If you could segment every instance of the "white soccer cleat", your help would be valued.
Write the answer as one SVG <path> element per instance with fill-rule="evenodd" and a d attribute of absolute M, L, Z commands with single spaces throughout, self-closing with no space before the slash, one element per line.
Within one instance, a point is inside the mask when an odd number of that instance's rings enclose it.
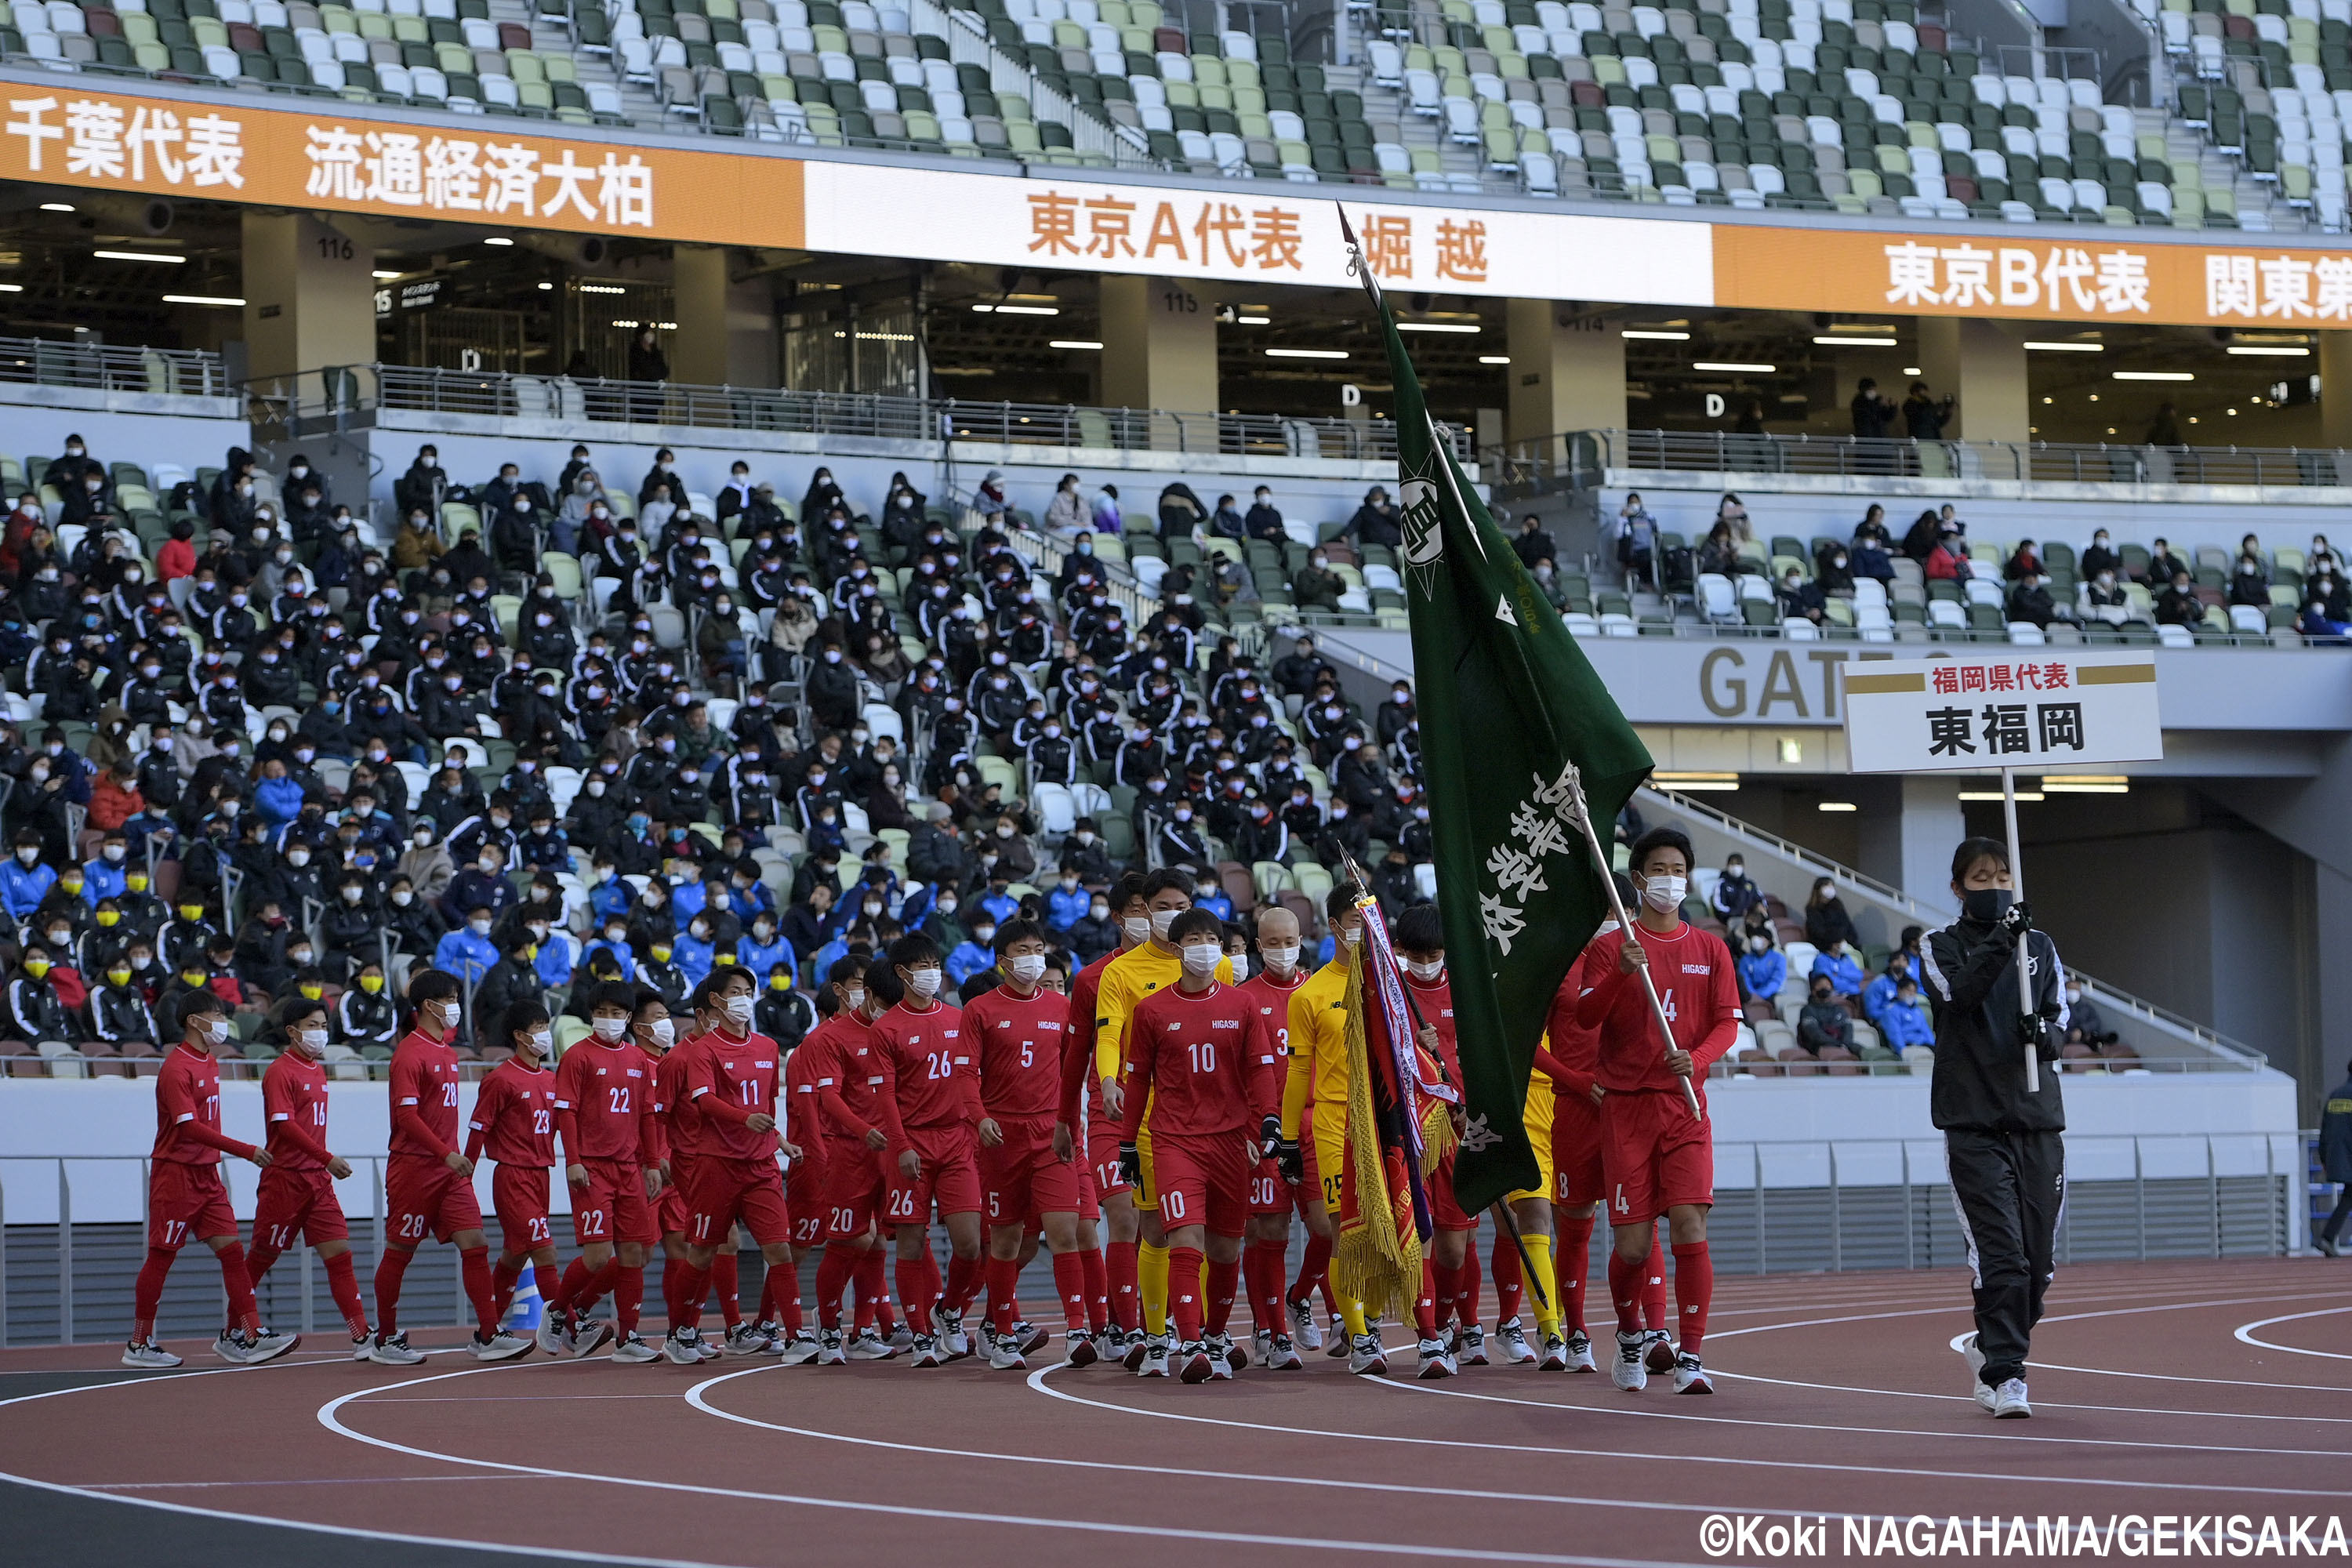
<path fill-rule="evenodd" d="M 1442 1340 L 1422 1339 L 1417 1342 L 1418 1363 L 1416 1376 L 1422 1380 L 1438 1380 L 1454 1375 L 1457 1368 Z"/>
<path fill-rule="evenodd" d="M 703 1360 L 703 1345 L 698 1329 L 679 1328 L 672 1331 L 665 1339 L 660 1353 L 675 1365 L 699 1365 Z"/>
<path fill-rule="evenodd" d="M 1676 1354 L 1672 1386 L 1674 1393 L 1679 1394 L 1710 1394 L 1714 1393 L 1711 1382 L 1696 1354 L 1685 1352 Z"/>
<path fill-rule="evenodd" d="M 972 1337 L 964 1330 L 961 1311 L 940 1308 L 932 1313 L 935 1334 L 945 1359 L 951 1361 L 966 1358 L 973 1353 Z"/>
<path fill-rule="evenodd" d="M 163 1349 L 159 1343 L 151 1340 L 143 1342 L 133 1341 L 127 1343 L 121 1358 L 123 1366 L 139 1370 L 165 1370 L 181 1366 L 184 1363 L 183 1358 Z"/>
<path fill-rule="evenodd" d="M 1677 1363 L 1676 1352 L 1670 1335 L 1664 1330 L 1651 1330 L 1646 1331 L 1646 1342 L 1644 1356 L 1646 1369 L 1653 1373 L 1664 1374 L 1672 1372 Z"/>
<path fill-rule="evenodd" d="M 1384 1348 L 1378 1334 L 1368 1332 L 1353 1338 L 1349 1346 L 1348 1367 L 1350 1373 L 1358 1375 L 1384 1376 L 1387 1371 Z"/>
<path fill-rule="evenodd" d="M 1168 1378 L 1171 1374 L 1171 1346 L 1165 1336 L 1152 1336 L 1147 1342 L 1146 1352 L 1137 1375 L 1147 1378 Z"/>
<path fill-rule="evenodd" d="M 1288 1334 L 1276 1333 L 1270 1339 L 1265 1362 L 1267 1370 L 1277 1371 L 1303 1370 L 1304 1363 Z"/>
<path fill-rule="evenodd" d="M 573 1357 L 584 1357 L 617 1336 L 617 1326 L 614 1321 L 599 1319 L 576 1320 L 569 1336 Z"/>
<path fill-rule="evenodd" d="M 1130 1373 L 1139 1373 L 1150 1351 L 1150 1340 L 1139 1330 L 1133 1331 L 1120 1331 L 1119 1358 L 1124 1368 Z"/>
<path fill-rule="evenodd" d="M 1325 1336 L 1325 1352 L 1329 1358 L 1338 1359 L 1349 1353 L 1350 1337 L 1346 1329 L 1344 1317 L 1339 1314 L 1332 1314 Z"/>
<path fill-rule="evenodd" d="M 650 1363 L 662 1358 L 663 1352 L 644 1339 L 638 1331 L 632 1330 L 620 1336 L 610 1359 L 614 1362 L 634 1364 Z"/>
<path fill-rule="evenodd" d="M 1569 1370 L 1570 1363 L 1567 1342 L 1559 1334 L 1553 1332 L 1544 1336 L 1538 1369 L 1545 1372 L 1565 1372 Z"/>
<path fill-rule="evenodd" d="M 869 1327 L 856 1332 L 846 1352 L 847 1359 L 856 1361 L 890 1359 L 898 1354 L 900 1348 L 894 1342 L 884 1339 L 876 1329 Z M 911 1336 L 908 1342 L 910 1348 L 915 1342 Z"/>
<path fill-rule="evenodd" d="M 1309 1353 L 1323 1349 L 1324 1336 L 1310 1302 L 1288 1302 L 1287 1309 L 1292 1326 L 1292 1337 L 1297 1348 Z"/>
<path fill-rule="evenodd" d="M 1072 1367 L 1081 1367 L 1094 1363 L 1099 1358 L 1093 1333 L 1087 1330 L 1069 1331 L 1066 1335 L 1066 1360 Z"/>
<path fill-rule="evenodd" d="M 1026 1361 L 1020 1349 L 1017 1340 L 1009 1335 L 997 1337 L 992 1342 L 986 1353 L 987 1365 L 992 1370 L 1004 1371 L 1026 1370 Z"/>
<path fill-rule="evenodd" d="M 1186 1384 L 1197 1384 L 1209 1381 L 1213 1373 L 1211 1358 L 1202 1341 L 1185 1342 L 1174 1358 L 1180 1369 L 1180 1380 Z"/>
<path fill-rule="evenodd" d="M 222 1359 L 236 1365 L 254 1365 L 268 1362 L 294 1349 L 299 1342 L 299 1334 L 285 1334 L 265 1327 L 257 1334 L 241 1329 L 226 1331 L 217 1338 L 214 1346 L 215 1352 Z"/>
<path fill-rule="evenodd" d="M 917 1334 L 915 1338 L 910 1364 L 917 1368 L 936 1368 L 944 1364 L 945 1358 L 936 1339 L 929 1334 Z"/>
<path fill-rule="evenodd" d="M 353 1362 L 362 1363 L 368 1361 L 373 1342 L 373 1332 L 363 1332 L 353 1337 L 351 1342 L 351 1358 Z"/>
<path fill-rule="evenodd" d="M 422 1363 L 425 1359 L 424 1353 L 414 1349 L 408 1343 L 404 1331 L 388 1334 L 377 1333 L 367 1358 L 377 1364 L 398 1366 L 410 1366 Z"/>
<path fill-rule="evenodd" d="M 739 1323 L 725 1332 L 724 1352 L 728 1355 L 745 1356 L 761 1353 L 769 1350 L 774 1342 L 774 1335 L 759 1325 L 748 1321 Z"/>
<path fill-rule="evenodd" d="M 1231 1381 L 1235 1371 L 1246 1365 L 1246 1361 L 1240 1358 L 1240 1352 L 1226 1335 L 1213 1335 L 1204 1342 L 1207 1347 L 1211 1381 Z"/>
<path fill-rule="evenodd" d="M 1051 1342 L 1052 1335 L 1050 1331 L 1040 1326 L 1016 1320 L 1013 1326 L 1011 1337 L 1020 1352 L 1025 1355 L 1034 1353 L 1044 1349 Z"/>
<path fill-rule="evenodd" d="M 1256 1361 L 1264 1364 L 1271 1359 L 1271 1343 L 1273 1335 L 1270 1331 L 1260 1328 L 1254 1330 L 1250 1337 L 1251 1351 Z"/>
<path fill-rule="evenodd" d="M 1489 1364 L 1486 1332 L 1481 1325 L 1474 1323 L 1461 1329 L 1455 1343 L 1455 1354 L 1459 1365 L 1482 1366 Z"/>
<path fill-rule="evenodd" d="M 478 1361 L 495 1363 L 510 1360 L 528 1354 L 534 1345 L 531 1338 L 512 1334 L 502 1330 L 485 1338 L 478 1330 L 469 1342 L 468 1352 Z"/>
<path fill-rule="evenodd" d="M 1630 1393 L 1645 1389 L 1648 1378 L 1645 1363 L 1646 1334 L 1637 1331 L 1630 1333 L 1621 1331 L 1616 1334 L 1617 1354 L 1612 1368 L 1612 1382 L 1617 1388 Z"/>
<path fill-rule="evenodd" d="M 2032 1415 L 2026 1381 L 2021 1378 L 2011 1378 L 2000 1384 L 1995 1393 L 1992 1413 L 1998 1419 L 2029 1418 Z"/>
<path fill-rule="evenodd" d="M 585 1352 L 575 1351 L 567 1311 L 551 1308 L 544 1310 L 533 1336 L 537 1347 L 541 1353 L 551 1358 L 560 1358 Z"/>
<path fill-rule="evenodd" d="M 771 1347 L 769 1353 L 775 1355 L 783 1366 L 797 1366 L 810 1363 L 816 1359 L 821 1350 L 817 1337 L 804 1330 L 790 1338 L 780 1337 Z"/>
<path fill-rule="evenodd" d="M 903 1320 L 895 1323 L 887 1336 L 880 1336 L 893 1352 L 912 1350 L 915 1337 L 914 1331 L 908 1323 Z M 877 1331 L 868 1330 L 860 1332 L 877 1332 Z"/>
<path fill-rule="evenodd" d="M 849 1357 L 845 1350 L 842 1331 L 837 1328 L 822 1330 L 818 1336 L 817 1364 L 827 1366 L 845 1365 Z"/>
<path fill-rule="evenodd" d="M 1570 1334 L 1565 1343 L 1568 1361 L 1567 1371 L 1573 1373 L 1593 1373 L 1597 1372 L 1591 1340 L 1585 1332 L 1579 1331 Z"/>
<path fill-rule="evenodd" d="M 1504 1363 L 1507 1364 L 1528 1364 L 1538 1361 L 1538 1352 L 1528 1343 L 1519 1319 L 1515 1316 L 1498 1323 L 1496 1337 L 1500 1345 Z"/>

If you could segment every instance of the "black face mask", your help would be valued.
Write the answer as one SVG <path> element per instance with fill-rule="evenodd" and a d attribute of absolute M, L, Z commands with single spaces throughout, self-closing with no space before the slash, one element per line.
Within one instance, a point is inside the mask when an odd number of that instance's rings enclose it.
<path fill-rule="evenodd" d="M 1969 889 L 1963 895 L 1962 905 L 1965 917 L 1971 921 L 1989 925 L 1998 921 L 2015 900 L 2012 890 L 1999 889 Z"/>

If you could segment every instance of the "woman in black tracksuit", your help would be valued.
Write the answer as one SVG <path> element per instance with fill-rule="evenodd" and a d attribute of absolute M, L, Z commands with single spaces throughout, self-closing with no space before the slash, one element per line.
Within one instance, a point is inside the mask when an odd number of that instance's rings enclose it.
<path fill-rule="evenodd" d="M 1977 1330 L 1964 1343 L 1978 1403 L 1999 1417 L 2031 1416 L 2024 1374 L 2031 1331 L 2040 1317 L 2053 1268 L 2053 1244 L 2063 1197 L 2063 1109 L 2056 1064 L 2066 1023 L 2063 970 L 2050 936 L 2032 929 L 2030 910 L 2014 899 L 2007 848 L 1997 839 L 1969 838 L 1954 854 L 1951 886 L 1964 910 L 1959 921 L 1927 937 L 1922 965 L 1936 1020 L 1936 1058 L 1931 1089 L 1931 1120 L 1946 1134 L 1948 1171 L 1969 1247 Z M 2016 966 L 2021 942 L 2032 984 L 2033 1011 L 2021 1008 Z M 2024 1061 L 2029 1042 L 2040 1064 L 2035 1089 L 2027 1089 Z"/>

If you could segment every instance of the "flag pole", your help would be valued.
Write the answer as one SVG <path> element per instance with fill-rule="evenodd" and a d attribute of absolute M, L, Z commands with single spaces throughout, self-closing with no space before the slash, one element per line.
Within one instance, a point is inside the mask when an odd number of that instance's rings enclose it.
<path fill-rule="evenodd" d="M 2014 900 L 2023 902 L 2014 769 L 2004 766 L 2001 771 L 2004 803 L 2004 821 Z M 2019 982 L 2021 1017 L 2038 1016 L 2030 968 L 2030 931 L 2021 931 L 2017 942 L 2015 962 Z M 2024 1042 L 2025 1087 L 2029 1093 L 2039 1092 L 2038 1042 L 2030 1039 Z"/>
<path fill-rule="evenodd" d="M 1633 922 L 1617 891 L 1612 870 L 1591 818 L 1578 769 L 1572 763 L 1564 768 L 1563 778 L 1569 788 L 1573 815 L 1582 829 L 1599 877 L 1608 895 L 1612 913 L 1627 940 L 1639 940 L 1633 935 Z M 1668 1051 L 1677 1049 L 1671 1026 L 1647 964 L 1638 969 L 1653 1016 Z M 1694 1117 L 1702 1117 L 1694 1084 L 1690 1075 L 1679 1075 L 1687 1107 Z"/>

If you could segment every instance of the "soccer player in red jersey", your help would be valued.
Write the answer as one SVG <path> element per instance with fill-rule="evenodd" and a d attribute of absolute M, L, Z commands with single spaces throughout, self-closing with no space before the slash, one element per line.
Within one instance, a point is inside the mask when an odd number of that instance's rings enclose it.
<path fill-rule="evenodd" d="M 1454 1152 L 1450 1150 L 1426 1182 L 1434 1222 L 1431 1248 L 1424 1259 L 1424 1285 L 1414 1307 L 1420 1337 L 1418 1376 L 1429 1380 L 1455 1374 L 1458 1353 L 1467 1353 L 1475 1365 L 1485 1363 L 1483 1333 L 1473 1305 L 1455 1342 L 1440 1337 L 1441 1327 L 1469 1290 L 1462 1278 L 1476 1279 L 1477 1258 L 1472 1241 L 1480 1220 L 1464 1212 L 1454 1196 Z M 1394 948 L 1405 972 L 1403 983 L 1423 1050 L 1437 1059 L 1445 1082 L 1459 1085 L 1461 1077 L 1450 984 L 1446 978 L 1444 933 L 1435 905 L 1423 904 L 1402 911 L 1394 926 Z"/>
<path fill-rule="evenodd" d="M 1252 1312 L 1256 1356 L 1271 1370 L 1299 1370 L 1304 1364 L 1286 1324 L 1286 1254 L 1290 1218 L 1294 1210 L 1308 1219 L 1310 1239 L 1318 1222 L 1328 1230 L 1318 1187 L 1295 1186 L 1284 1178 L 1276 1161 L 1261 1159 L 1251 1176 L 1248 1240 L 1243 1254 L 1243 1279 Z M 1296 915 L 1271 902 L 1259 912 L 1256 934 L 1263 972 L 1237 986 L 1255 1009 L 1265 1044 L 1276 1058 L 1273 1066 L 1278 1080 L 1287 1073 L 1290 998 L 1307 978 L 1298 964 L 1301 937 Z M 1239 974 L 1244 960 L 1234 952 L 1235 941 L 1228 937 L 1228 955 Z M 1308 1326 L 1314 1322 L 1311 1308 L 1304 1316 Z"/>
<path fill-rule="evenodd" d="M 791 1225 L 777 1154 L 798 1154 L 781 1121 L 782 1053 L 775 1041 L 751 1029 L 758 984 L 749 971 L 732 963 L 716 968 L 705 980 L 699 1003 L 709 1010 L 713 1026 L 695 1043 L 685 1085 L 688 1104 L 703 1117 L 703 1143 L 688 1194 L 688 1256 L 674 1301 L 671 1332 L 663 1353 L 677 1365 L 699 1363 L 698 1323 L 711 1265 L 722 1247 L 731 1247 L 733 1228 L 739 1219 L 761 1250 L 772 1285 L 792 1270 Z M 764 1351 L 770 1337 L 761 1333 L 751 1348 Z"/>
<path fill-rule="evenodd" d="M 1226 1330 L 1240 1273 L 1241 1237 L 1247 1223 L 1249 1175 L 1260 1159 L 1269 1156 L 1281 1135 L 1271 1052 L 1265 1048 L 1253 1000 L 1215 977 L 1223 954 L 1222 924 L 1211 910 L 1195 908 L 1177 915 L 1167 934 L 1182 957 L 1180 978 L 1138 1001 L 1124 1037 L 1120 1158 L 1131 1183 L 1140 1173 L 1140 1139 L 1148 1103 L 1153 1142 L 1153 1183 L 1170 1244 L 1170 1300 L 1181 1379 L 1188 1384 L 1232 1377 L 1231 1343 Z M 1153 1346 L 1140 1370 L 1144 1376 L 1167 1376 L 1171 1357 L 1164 1347 Z"/>
<path fill-rule="evenodd" d="M 499 1323 L 483 1221 L 472 1181 L 473 1167 L 457 1141 L 459 1090 L 457 1059 L 449 1044 L 462 1022 L 459 983 L 454 975 L 429 969 L 413 978 L 407 994 L 415 1014 L 411 1028 L 396 1046 L 391 1069 L 392 1134 L 385 1177 L 388 1233 L 375 1279 L 378 1328 L 368 1359 L 388 1365 L 415 1365 L 424 1359 L 397 1327 L 397 1306 L 403 1278 L 417 1247 L 427 1236 L 457 1247 L 463 1289 L 476 1313 L 478 1326 L 469 1348 L 478 1361 L 501 1361 L 529 1353 L 533 1341 L 505 1333 Z"/>
<path fill-rule="evenodd" d="M 503 1321 L 526 1262 L 532 1268 L 543 1310 L 535 1342 L 548 1355 L 584 1354 L 602 1342 L 602 1324 L 593 1338 L 565 1337 L 549 1306 L 560 1293 L 560 1278 L 551 1221 L 551 1171 L 554 1162 L 554 1076 L 546 1064 L 552 1054 L 552 1035 L 546 1009 L 534 1000 L 512 1003 L 499 1020 L 499 1034 L 513 1053 L 483 1079 L 469 1123 L 466 1157 L 478 1163 L 486 1152 L 494 1163 L 491 1205 L 501 1231 L 501 1250 L 492 1272 L 499 1314 Z"/>
<path fill-rule="evenodd" d="M 180 1019 L 184 1034 L 160 1070 L 156 1092 L 158 1130 L 151 1162 L 148 1251 L 134 1289 L 134 1328 L 121 1361 L 128 1367 L 154 1371 L 181 1365 L 181 1360 L 154 1341 L 154 1324 L 164 1281 L 179 1249 L 192 1237 L 205 1242 L 219 1259 L 229 1300 L 229 1322 L 215 1343 L 215 1353 L 235 1364 L 257 1364 L 294 1348 L 299 1336 L 277 1334 L 261 1327 L 236 1221 L 216 1166 L 222 1152 L 251 1162 L 267 1172 L 274 1162 L 270 1152 L 226 1137 L 221 1131 L 218 1068 L 213 1047 L 228 1034 L 227 1006 L 207 990 L 190 992 Z"/>
<path fill-rule="evenodd" d="M 1699 1354 L 1713 1292 L 1705 1223 L 1712 1200 L 1712 1139 L 1703 1083 L 1706 1070 L 1735 1041 L 1740 1011 L 1728 953 L 1720 940 L 1683 921 L 1679 913 L 1694 858 L 1687 838 L 1676 830 L 1661 827 L 1645 834 L 1633 847 L 1629 869 L 1643 901 L 1632 932 L 1610 931 L 1594 939 L 1579 961 L 1588 990 L 1577 1005 L 1578 1022 L 1599 1030 L 1598 1081 L 1602 1089 L 1602 1160 L 1613 1241 L 1608 1277 L 1619 1324 L 1612 1381 L 1629 1392 L 1646 1385 L 1642 1290 L 1659 1214 L 1666 1215 L 1674 1257 L 1678 1347 L 1673 1379 L 1676 1394 L 1712 1394 Z M 1672 1045 L 1663 1050 L 1652 1008 L 1636 971 L 1649 970 L 1672 1029 Z M 1699 1113 L 1694 1117 L 1682 1091 L 1686 1081 L 1696 1093 Z"/>
<path fill-rule="evenodd" d="M 549 1310 L 562 1317 L 557 1331 L 570 1333 L 572 1320 L 609 1289 L 614 1296 L 619 1331 L 614 1360 L 649 1363 L 660 1354 L 637 1333 L 646 1247 L 657 1238 L 650 1206 L 662 1186 L 660 1103 L 654 1084 L 657 1056 L 668 1050 L 673 1026 L 659 994 L 622 982 L 606 982 L 596 989 L 591 1000 L 592 1034 L 567 1050 L 555 1073 L 555 1126 L 564 1153 L 575 1237 L 583 1252 L 567 1271 Z"/>
<path fill-rule="evenodd" d="M 1025 1344 L 1014 1336 L 1014 1300 L 1026 1227 L 1033 1220 L 1041 1225 L 1065 1313 L 1069 1363 L 1083 1367 L 1097 1359 L 1087 1316 L 1087 1279 L 1077 1221 L 1085 1200 L 1083 1171 L 1074 1159 L 1055 1152 L 1054 1131 L 1069 1004 L 1045 985 L 1047 947 L 1044 929 L 1034 920 L 1016 918 L 999 925 L 993 944 L 1004 983 L 962 1009 L 962 1037 L 976 1059 L 982 1115 L 976 1128 L 989 1227 L 986 1277 L 992 1327 L 988 1364 L 997 1370 L 1023 1370 L 1026 1352 L 1041 1348 L 1048 1337 L 1041 1330 Z"/>
<path fill-rule="evenodd" d="M 889 1146 L 881 1108 L 888 1083 L 873 1023 L 883 1005 L 878 983 L 888 971 L 887 960 L 847 956 L 835 963 L 819 1005 L 831 1013 L 801 1047 L 816 1054 L 810 1066 L 832 1154 L 826 1205 L 825 1253 L 815 1279 L 820 1366 L 888 1358 L 897 1352 L 874 1325 L 887 1305 L 880 1219 L 887 1185 L 884 1154 Z M 842 1297 L 855 1280 L 859 1300 L 849 1333 L 844 1334 L 840 1320 Z"/>
<path fill-rule="evenodd" d="M 972 1353 L 961 1319 L 977 1293 L 981 1275 L 982 1205 L 976 1130 L 982 1106 L 970 1044 L 962 1036 L 960 1009 L 938 1000 L 945 972 L 938 945 L 926 936 L 910 932 L 890 944 L 888 974 L 868 973 L 868 985 L 892 1003 L 874 1022 L 879 1068 L 887 1079 L 878 1105 L 888 1141 L 888 1185 L 883 1222 L 897 1228 L 898 1294 L 917 1329 L 911 1364 L 928 1368 Z M 951 1259 L 944 1285 L 929 1243 L 929 1223 L 935 1205 L 949 1235 Z"/>
<path fill-rule="evenodd" d="M 1079 1164 L 1102 1218 L 1104 1250 L 1084 1259 L 1088 1277 L 1089 1330 L 1102 1337 L 1102 1349 L 1118 1360 L 1142 1333 L 1137 1274 L 1141 1220 L 1117 1160 L 1118 1123 L 1105 1109 L 1096 1052 L 1099 985 L 1108 964 L 1150 939 L 1150 922 L 1141 874 L 1129 872 L 1114 883 L 1108 897 L 1109 912 L 1122 923 L 1119 946 L 1081 968 L 1070 982 L 1055 1145 L 1057 1153 Z"/>
<path fill-rule="evenodd" d="M 770 1327 L 768 1303 L 772 1300 L 782 1313 L 772 1325 L 779 1331 L 767 1351 L 790 1366 L 814 1362 L 822 1352 L 822 1341 L 804 1325 L 798 1271 L 800 1262 L 825 1246 L 834 1150 L 828 1141 L 820 1100 L 821 1053 L 810 1051 L 806 1037 L 784 1058 L 782 1096 L 787 1111 L 780 1114 L 802 1152 L 787 1167 L 785 1178 L 786 1203 L 792 1224 L 793 1268 L 763 1289 L 762 1328 Z M 821 1026 L 836 1002 L 830 985 L 817 997 Z"/>
<path fill-rule="evenodd" d="M 297 997 L 282 1014 L 289 1047 L 271 1063 L 262 1080 L 271 1163 L 261 1173 L 254 1221 L 254 1244 L 248 1254 L 249 1274 L 255 1292 L 277 1258 L 299 1237 L 313 1248 L 324 1266 L 331 1294 L 352 1335 L 353 1360 L 365 1360 L 373 1342 L 351 1257 L 348 1225 L 332 1184 L 352 1174 L 352 1166 L 327 1148 L 327 1075 L 320 1059 L 328 1040 L 325 1005 L 320 1002 Z"/>

